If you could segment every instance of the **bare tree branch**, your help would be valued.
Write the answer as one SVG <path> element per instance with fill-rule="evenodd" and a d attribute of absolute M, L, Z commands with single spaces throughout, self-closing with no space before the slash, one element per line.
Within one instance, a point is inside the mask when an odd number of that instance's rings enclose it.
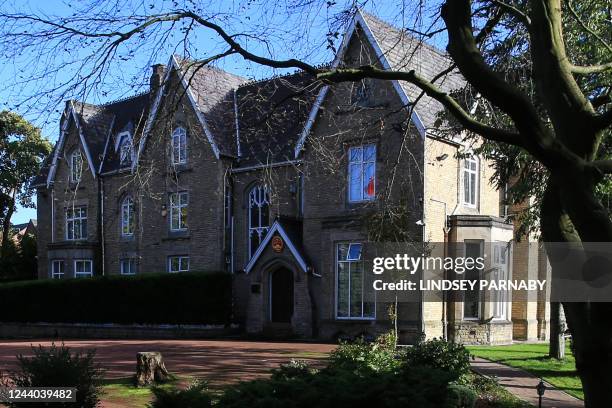
<path fill-rule="evenodd" d="M 605 72 L 612 69 L 612 62 L 608 62 L 608 63 L 596 65 L 588 66 L 582 66 L 572 65 L 571 69 L 573 73 L 581 75 L 586 75 L 596 73 L 600 73 Z"/>

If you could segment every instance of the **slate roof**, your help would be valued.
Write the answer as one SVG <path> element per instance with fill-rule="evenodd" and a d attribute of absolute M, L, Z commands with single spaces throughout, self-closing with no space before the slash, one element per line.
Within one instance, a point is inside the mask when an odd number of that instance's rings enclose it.
<path fill-rule="evenodd" d="M 322 85 L 309 74 L 301 72 L 249 83 L 244 78 L 192 60 L 180 59 L 175 56 L 167 69 L 178 65 L 183 82 L 188 85 L 189 95 L 209 131 L 208 135 L 219 150 L 220 154 L 238 159 L 235 168 L 239 168 L 283 162 L 293 160 L 295 149 Z M 100 169 L 104 173 L 120 169 L 119 157 L 115 149 L 115 139 L 120 131 L 129 130 L 136 142 L 148 119 L 151 99 L 149 92 L 103 105 L 94 105 L 75 101 L 71 102 L 82 130 L 96 172 Z M 367 13 L 360 12 L 367 27 L 378 44 L 393 70 L 414 70 L 427 79 L 431 79 L 451 63 L 450 59 L 441 51 L 415 38 L 407 33 Z M 429 130 L 434 127 L 438 111 L 443 110 L 442 105 L 424 94 L 415 109 L 424 126 Z M 445 91 L 463 87 L 465 82 L 459 73 L 454 71 L 436 83 Z M 34 180 L 34 185 L 44 185 L 51 165 L 50 158 L 43 162 L 40 174 Z M 400 82 L 409 99 L 413 101 L 421 94 L 420 90 L 406 82 Z"/>
<path fill-rule="evenodd" d="M 239 88 L 236 92 L 240 148 L 241 153 L 239 167 L 275 163 L 293 160 L 295 148 L 318 93 L 322 84 L 314 79 L 312 75 L 300 71 L 291 75 L 278 77 L 245 85 Z"/>
<path fill-rule="evenodd" d="M 402 30 L 387 23 L 368 13 L 361 11 L 364 20 L 372 33 L 393 70 L 413 70 L 426 79 L 431 80 L 439 73 L 450 66 L 452 61 L 446 53 L 410 35 L 406 30 Z M 426 128 L 433 128 L 437 117 L 437 113 L 444 109 L 442 105 L 427 95 L 423 95 L 415 108 L 416 112 Z M 465 80 L 456 69 L 435 83 L 445 92 L 461 88 L 465 85 Z M 421 94 L 421 90 L 408 82 L 399 81 L 412 103 Z"/>
<path fill-rule="evenodd" d="M 233 94 L 235 89 L 247 82 L 247 79 L 227 72 L 215 67 L 200 64 L 196 61 L 181 59 L 176 58 L 183 72 L 183 77 L 194 97 L 197 108 L 203 115 L 212 134 L 213 139 L 222 154 L 236 157 L 237 153 L 235 132 L 234 103 Z"/>

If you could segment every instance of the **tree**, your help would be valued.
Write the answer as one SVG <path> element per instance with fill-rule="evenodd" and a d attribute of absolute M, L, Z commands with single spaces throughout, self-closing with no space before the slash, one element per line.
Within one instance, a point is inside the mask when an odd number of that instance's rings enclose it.
<path fill-rule="evenodd" d="M 612 242 L 612 223 L 608 206 L 603 203 L 612 170 L 609 141 L 612 112 L 610 105 L 610 77 L 612 58 L 609 3 L 594 0 L 574 3 L 569 0 L 445 0 L 439 8 L 425 10 L 434 14 L 430 24 L 405 28 L 420 40 L 446 34 L 453 64 L 432 78 L 425 78 L 412 70 L 385 70 L 373 65 L 321 67 L 298 58 L 278 58 L 265 46 L 265 31 L 273 29 L 264 25 L 261 33 L 231 33 L 231 18 L 205 11 L 196 3 L 187 1 L 184 6 L 152 13 L 142 13 L 139 2 L 129 13 L 100 6 L 98 1 L 68 19 L 21 13 L 3 13 L 0 18 L 4 23 L 3 47 L 20 50 L 48 45 L 48 52 L 79 40 L 93 52 L 83 61 L 89 64 L 87 76 L 80 75 L 61 89 L 84 90 L 83 86 L 100 80 L 114 57 L 129 58 L 151 34 L 165 45 L 169 36 L 159 36 L 178 28 L 181 37 L 175 42 L 189 49 L 188 39 L 196 28 L 212 31 L 226 48 L 205 62 L 236 54 L 251 62 L 275 68 L 299 68 L 330 84 L 367 78 L 406 81 L 441 103 L 464 129 L 496 145 L 488 151 L 506 165 L 498 167 L 504 173 L 500 179 L 513 175 L 534 181 L 516 188 L 528 194 L 537 186 L 539 219 L 542 236 L 547 243 L 564 242 L 580 247 L 586 242 Z M 564 310 L 573 338 L 577 369 L 582 381 L 586 407 L 612 406 L 612 395 L 608 389 L 612 381 L 612 303 L 564 303 Z M 458 69 L 467 81 L 477 106 L 475 112 L 466 101 L 443 91 L 438 84 L 452 69 Z M 294 2 L 286 6 L 294 12 L 308 13 L 304 7 L 334 7 L 336 2 Z M 513 77 L 514 70 L 503 71 L 501 61 L 515 62 L 518 55 L 526 68 L 520 77 Z M 413 16 L 421 18 L 425 9 L 423 1 L 412 3 Z M 399 2 L 396 14 L 409 15 L 410 4 Z M 332 50 L 337 33 L 330 25 L 328 41 Z M 552 258 L 553 275 L 560 265 Z M 521 78 L 528 78 L 529 86 L 523 86 Z"/>
<path fill-rule="evenodd" d="M 0 114 L 0 193 L 1 201 L 0 214 L 2 225 L 2 249 L 6 249 L 10 240 L 11 218 L 18 203 L 25 207 L 33 207 L 32 197 L 34 192 L 29 183 L 39 171 L 41 162 L 51 151 L 51 143 L 41 136 L 40 130 L 31 124 L 18 114 L 4 110 Z"/>

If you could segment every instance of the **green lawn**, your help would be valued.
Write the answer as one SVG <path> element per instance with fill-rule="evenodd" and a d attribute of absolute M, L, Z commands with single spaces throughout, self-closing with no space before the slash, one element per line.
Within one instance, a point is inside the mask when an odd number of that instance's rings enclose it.
<path fill-rule="evenodd" d="M 558 388 L 563 390 L 568 393 L 581 399 L 585 399 L 581 383 L 576 371 L 574 358 L 568 346 L 566 350 L 566 359 L 562 362 L 548 357 L 548 344 L 515 344 L 507 346 L 468 346 L 469 351 L 476 356 L 525 370 L 543 379 Z"/>

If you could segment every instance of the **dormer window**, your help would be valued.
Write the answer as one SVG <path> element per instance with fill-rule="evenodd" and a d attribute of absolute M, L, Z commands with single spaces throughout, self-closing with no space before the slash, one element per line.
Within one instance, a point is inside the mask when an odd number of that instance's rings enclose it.
<path fill-rule="evenodd" d="M 81 179 L 82 174 L 83 162 L 82 156 L 79 149 L 75 149 L 70 156 L 70 181 L 73 183 L 78 183 Z"/>
<path fill-rule="evenodd" d="M 354 87 L 353 94 L 353 103 L 357 106 L 362 107 L 366 107 L 370 106 L 371 102 L 371 90 L 368 84 L 365 80 L 360 80 L 362 81 L 356 83 Z"/>
<path fill-rule="evenodd" d="M 131 137 L 129 132 L 121 132 L 117 137 L 116 152 L 117 150 L 119 154 L 120 164 L 122 166 L 127 166 L 131 165 L 132 161 L 132 142 Z"/>

